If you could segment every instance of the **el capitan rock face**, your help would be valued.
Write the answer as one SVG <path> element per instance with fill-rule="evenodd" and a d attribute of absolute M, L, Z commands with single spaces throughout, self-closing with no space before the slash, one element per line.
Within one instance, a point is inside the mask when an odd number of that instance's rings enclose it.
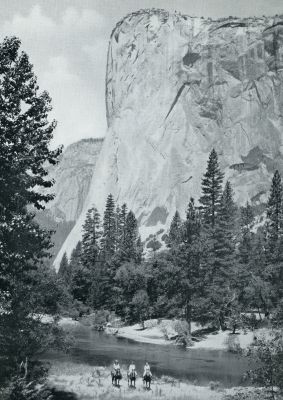
<path fill-rule="evenodd" d="M 86 210 L 94 203 L 102 213 L 106 197 L 111 192 L 119 203 L 127 202 L 139 220 L 143 239 L 151 232 L 168 226 L 177 208 L 183 215 L 190 196 L 199 197 L 201 178 L 205 170 L 209 152 L 214 146 L 218 153 L 221 166 L 234 188 L 236 201 L 242 203 L 249 199 L 265 200 L 272 174 L 277 167 L 283 173 L 283 17 L 270 18 L 222 19 L 217 21 L 174 14 L 161 10 L 142 10 L 125 17 L 113 30 L 109 44 L 106 80 L 106 102 L 108 131 L 97 163 L 83 211 L 57 258 L 57 263 L 65 250 L 69 254 L 80 237 Z"/>

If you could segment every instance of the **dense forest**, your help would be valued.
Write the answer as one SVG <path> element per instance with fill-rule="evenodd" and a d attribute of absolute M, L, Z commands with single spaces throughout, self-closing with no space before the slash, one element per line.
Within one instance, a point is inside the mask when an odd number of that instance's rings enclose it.
<path fill-rule="evenodd" d="M 145 318 L 177 317 L 185 319 L 190 325 L 191 321 L 198 322 L 203 325 L 209 323 L 217 328 L 235 330 L 246 324 L 254 325 L 258 319 L 266 317 L 276 320 L 281 318 L 283 303 L 282 292 L 283 272 L 282 267 L 283 227 L 282 183 L 278 170 L 274 175 L 266 208 L 261 216 L 255 215 L 256 210 L 248 203 L 238 208 L 233 198 L 233 189 L 229 181 L 225 182 L 219 166 L 217 154 L 214 148 L 210 154 L 205 173 L 202 180 L 202 193 L 197 204 L 193 198 L 189 199 L 185 220 L 176 212 L 165 240 L 167 244 L 166 248 L 156 251 L 162 244 L 154 237 L 153 244 L 151 251 L 144 254 L 143 246 L 138 231 L 138 224 L 133 212 L 127 210 L 127 205 L 116 206 L 112 195 L 108 196 L 103 217 L 101 218 L 95 206 L 89 210 L 83 228 L 82 240 L 73 251 L 69 263 L 65 253 L 60 266 L 59 272 L 75 300 L 96 310 L 103 308 L 111 310 L 129 322 L 142 322 Z"/>

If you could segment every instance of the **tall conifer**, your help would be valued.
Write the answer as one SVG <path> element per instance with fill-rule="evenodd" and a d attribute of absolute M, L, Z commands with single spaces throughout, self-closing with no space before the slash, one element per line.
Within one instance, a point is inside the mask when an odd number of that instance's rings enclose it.
<path fill-rule="evenodd" d="M 283 235 L 283 194 L 281 177 L 277 169 L 273 177 L 271 186 L 270 193 L 267 205 L 267 222 L 266 226 L 267 238 L 267 259 L 274 259 L 278 254 L 278 244 L 280 239 Z"/>
<path fill-rule="evenodd" d="M 179 212 L 177 211 L 176 211 L 172 220 L 169 231 L 168 240 L 168 247 L 173 248 L 177 247 L 181 242 L 181 236 L 182 223 Z"/>
<path fill-rule="evenodd" d="M 103 221 L 103 227 L 102 246 L 103 256 L 105 260 L 109 260 L 113 256 L 115 252 L 116 232 L 116 228 L 115 207 L 115 203 L 112 194 L 109 194 L 107 198 Z"/>
<path fill-rule="evenodd" d="M 224 174 L 221 172 L 218 161 L 218 157 L 215 149 L 212 149 L 211 153 L 210 153 L 206 171 L 202 180 L 202 194 L 199 200 L 201 204 L 200 208 L 203 218 L 204 223 L 214 228 L 216 222 L 217 214 L 219 210 L 220 206 L 222 190 L 222 186 Z"/>

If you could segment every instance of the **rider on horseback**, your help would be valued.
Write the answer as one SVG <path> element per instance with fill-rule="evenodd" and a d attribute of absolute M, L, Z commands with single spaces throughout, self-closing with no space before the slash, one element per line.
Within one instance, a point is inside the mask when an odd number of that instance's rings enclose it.
<path fill-rule="evenodd" d="M 129 376 L 131 373 L 134 373 L 135 377 L 137 374 L 135 365 L 133 361 L 131 361 L 131 365 L 130 363 L 128 372 Z"/>
<path fill-rule="evenodd" d="M 118 360 L 115 360 L 113 366 L 113 370 L 115 375 L 119 370 L 120 372 L 120 366 Z"/>
<path fill-rule="evenodd" d="M 146 375 L 150 375 L 148 376 L 152 377 L 152 375 L 149 364 L 147 363 L 149 362 L 146 362 L 144 367 L 144 371 L 143 376 L 144 378 Z"/>

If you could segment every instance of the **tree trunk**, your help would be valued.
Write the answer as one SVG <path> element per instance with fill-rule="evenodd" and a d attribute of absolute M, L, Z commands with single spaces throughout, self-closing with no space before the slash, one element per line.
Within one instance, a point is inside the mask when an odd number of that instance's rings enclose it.
<path fill-rule="evenodd" d="M 188 324 L 188 332 L 190 336 L 191 334 L 191 307 L 189 298 L 187 298 L 186 303 L 186 313 L 185 311 L 186 316 L 186 320 Z"/>

